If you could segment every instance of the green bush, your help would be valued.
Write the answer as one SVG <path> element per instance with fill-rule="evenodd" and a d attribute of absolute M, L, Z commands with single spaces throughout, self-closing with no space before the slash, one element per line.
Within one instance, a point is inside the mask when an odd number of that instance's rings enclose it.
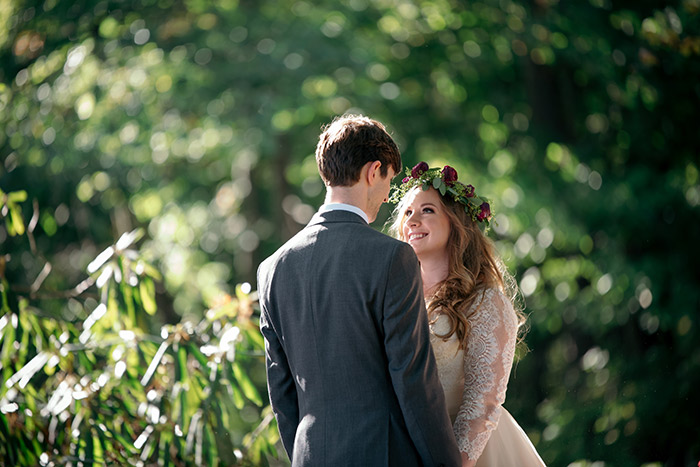
<path fill-rule="evenodd" d="M 152 335 L 147 318 L 157 312 L 155 283 L 161 276 L 141 255 L 135 245 L 143 233 L 141 229 L 124 234 L 88 265 L 89 276 L 72 290 L 52 294 L 63 309 L 59 317 L 47 313 L 40 304 L 48 299 L 38 280 L 27 293 L 17 293 L 4 276 L 5 256 L 0 261 L 2 307 L 0 319 L 0 369 L 4 383 L 0 389 L 0 457 L 6 465 L 63 465 L 80 461 L 83 465 L 266 465 L 268 456 L 276 456 L 277 431 L 274 418 L 260 391 L 264 387 L 263 340 L 257 327 L 252 293 L 249 284 L 237 285 L 235 297 L 224 294 L 203 313 L 204 319 L 162 326 L 159 335 Z M 3 196 L 10 213 L 6 217 L 9 233 L 24 234 L 25 226 L 15 201 L 26 199 L 26 193 L 16 192 Z M 31 224 L 24 237 L 32 240 Z"/>

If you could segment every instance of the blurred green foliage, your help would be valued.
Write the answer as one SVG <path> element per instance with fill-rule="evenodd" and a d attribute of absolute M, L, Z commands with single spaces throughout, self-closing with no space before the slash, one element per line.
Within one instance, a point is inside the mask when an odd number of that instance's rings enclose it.
<path fill-rule="evenodd" d="M 320 126 L 343 112 L 362 112 L 389 124 L 409 166 L 423 159 L 433 165 L 448 163 L 492 201 L 497 214 L 492 236 L 522 287 L 530 314 L 528 348 L 512 375 L 506 403 L 549 464 L 696 465 L 700 455 L 695 419 L 700 403 L 692 388 L 700 384 L 699 309 L 700 139 L 695 117 L 700 90 L 700 1 L 653 2 L 480 0 L 472 2 L 381 0 L 302 1 L 194 0 L 0 2 L 0 210 L 0 270 L 12 317 L 28 336 L 23 358 L 32 358 L 65 332 L 73 343 L 103 298 L 93 285 L 76 293 L 92 260 L 123 234 L 144 228 L 137 256 L 163 276 L 155 280 L 112 287 L 123 329 L 158 337 L 163 326 L 204 327 L 214 341 L 221 336 L 204 312 L 223 295 L 236 296 L 235 283 L 254 282 L 256 265 L 308 221 L 325 194 L 312 157 Z M 30 377 L 22 391 L 2 386 L 2 422 L 14 429 L 45 426 L 48 400 L 37 399 L 27 388 L 51 395 L 38 379 L 94 375 L 114 364 L 108 346 L 77 351 L 79 366 L 58 366 L 65 374 Z M 97 415 L 79 419 L 86 428 L 74 441 L 70 428 L 84 403 L 73 401 L 47 455 L 77 456 L 104 440 Z M 139 383 L 155 350 L 165 341 L 173 372 L 179 355 L 173 340 L 135 338 L 142 350 L 130 381 Z M 240 425 L 230 421 L 223 428 L 235 446 L 266 412 L 246 403 L 255 414 Z M 121 435 L 135 444 L 150 420 L 125 409 L 136 425 Z M 20 359 L 0 368 L 7 383 L 29 361 Z M 110 440 L 106 450 L 125 459 L 134 453 Z M 250 375 L 257 392 L 264 395 L 264 377 Z M 185 448 L 176 454 L 196 464 L 194 454 Z M 200 344 L 182 347 L 195 360 Z M 222 440 L 212 431 L 198 439 Z M 148 446 L 161 448 L 167 436 Z M 222 359 L 215 374 L 226 372 Z M 39 452 L 31 446 L 14 452 Z"/>
<path fill-rule="evenodd" d="M 34 283 L 27 297 L 17 297 L 0 271 L 0 297 L 3 305 L 0 320 L 0 368 L 3 384 L 0 390 L 0 455 L 3 465 L 181 465 L 183 461 L 195 465 L 264 465 L 276 452 L 277 431 L 271 409 L 265 405 L 257 387 L 264 386 L 263 340 L 254 321 L 250 284 L 238 286 L 234 297 L 222 294 L 198 322 L 186 321 L 161 327 L 159 335 L 149 334 L 148 316 L 156 313 L 154 280 L 160 280 L 160 274 L 143 259 L 134 244 L 143 233 L 137 230 L 124 234 L 86 267 L 91 275 L 60 299 L 67 306 L 62 317 L 53 317 L 31 304 L 42 297 L 40 284 Z M 82 293 L 96 287 L 96 298 Z M 31 225 L 27 236 L 32 239 Z"/>

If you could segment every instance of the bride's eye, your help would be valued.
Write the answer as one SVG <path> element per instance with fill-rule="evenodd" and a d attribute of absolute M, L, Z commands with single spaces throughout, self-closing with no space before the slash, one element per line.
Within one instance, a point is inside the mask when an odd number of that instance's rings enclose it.
<path fill-rule="evenodd" d="M 412 213 L 413 212 L 409 209 L 408 208 L 405 212 L 405 216 L 407 217 L 411 215 Z"/>
<path fill-rule="evenodd" d="M 423 209 L 423 212 L 428 213 L 433 213 L 435 212 L 433 208 L 432 208 L 427 207 Z"/>

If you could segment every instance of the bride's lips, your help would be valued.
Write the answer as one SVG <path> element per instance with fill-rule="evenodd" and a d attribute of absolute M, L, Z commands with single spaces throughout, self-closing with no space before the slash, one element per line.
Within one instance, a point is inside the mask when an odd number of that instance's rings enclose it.
<path fill-rule="evenodd" d="M 408 238 L 408 242 L 410 243 L 424 238 L 428 235 L 427 233 L 417 232 L 412 232 L 414 233 L 409 233 Z"/>

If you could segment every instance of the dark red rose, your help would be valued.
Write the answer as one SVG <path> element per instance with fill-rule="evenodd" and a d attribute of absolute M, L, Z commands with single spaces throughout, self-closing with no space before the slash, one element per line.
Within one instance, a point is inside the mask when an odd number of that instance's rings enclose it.
<path fill-rule="evenodd" d="M 424 173 L 429 170 L 429 165 L 425 162 L 420 162 L 412 169 L 411 176 L 414 178 L 418 178 Z"/>
<path fill-rule="evenodd" d="M 452 185 L 456 180 L 457 182 L 458 176 L 457 171 L 453 168 L 449 166 L 445 165 L 442 171 L 443 179 L 443 181 L 448 185 Z"/>
<path fill-rule="evenodd" d="M 402 179 L 402 183 L 407 183 L 410 179 L 410 177 L 406 177 Z"/>
<path fill-rule="evenodd" d="M 465 196 L 469 198 L 470 198 L 474 197 L 475 193 L 475 188 L 471 185 L 466 185 L 465 188 Z"/>
<path fill-rule="evenodd" d="M 478 221 L 483 221 L 488 219 L 491 215 L 490 207 L 489 203 L 485 202 L 483 203 L 482 203 L 480 207 L 480 211 L 477 216 Z"/>

